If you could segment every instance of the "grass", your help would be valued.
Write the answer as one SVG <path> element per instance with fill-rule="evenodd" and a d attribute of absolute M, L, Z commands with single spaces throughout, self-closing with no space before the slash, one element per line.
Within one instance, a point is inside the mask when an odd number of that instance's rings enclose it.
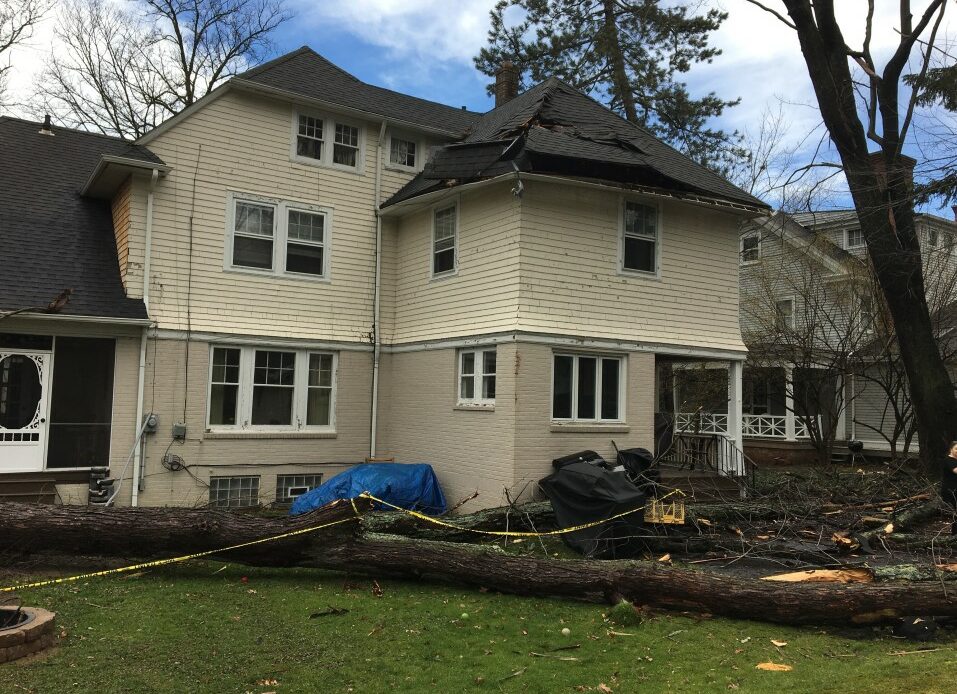
<path fill-rule="evenodd" d="M 636 625 L 620 626 L 604 617 L 610 609 L 600 605 L 506 596 L 481 591 L 380 579 L 381 597 L 369 579 L 344 580 L 342 575 L 299 569 L 257 569 L 214 562 L 198 562 L 122 578 L 112 577 L 21 592 L 26 603 L 55 610 L 64 636 L 55 652 L 29 661 L 0 665 L 0 692 L 300 692 L 603 692 L 602 684 L 614 692 L 692 692 L 730 690 L 749 692 L 948 692 L 957 678 L 957 642 L 949 632 L 940 643 L 918 644 L 893 638 L 888 631 L 799 628 L 658 613 Z M 754 667 L 763 661 L 792 665 L 791 672 L 764 672 Z M 311 614 L 332 607 L 348 609 L 348 613 L 310 618 Z M 935 651 L 894 655 L 926 648 Z"/>

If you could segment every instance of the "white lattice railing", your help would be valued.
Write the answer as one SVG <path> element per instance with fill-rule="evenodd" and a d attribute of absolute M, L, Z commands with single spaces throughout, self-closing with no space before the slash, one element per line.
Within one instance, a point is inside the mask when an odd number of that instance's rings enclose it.
<path fill-rule="evenodd" d="M 747 413 L 743 415 L 742 427 L 743 431 L 743 436 L 748 437 L 773 438 L 786 438 L 786 427 L 787 417 L 784 415 L 756 415 Z"/>
<path fill-rule="evenodd" d="M 728 430 L 728 415 L 719 413 L 677 413 L 675 417 L 675 430 L 679 432 L 703 433 L 708 434 L 727 434 Z"/>
<path fill-rule="evenodd" d="M 743 417 L 743 436 L 757 438 L 786 438 L 788 415 L 772 415 L 762 414 L 758 415 L 745 413 Z M 810 438 L 810 433 L 804 418 L 794 416 L 794 430 L 796 439 L 805 439 Z"/>

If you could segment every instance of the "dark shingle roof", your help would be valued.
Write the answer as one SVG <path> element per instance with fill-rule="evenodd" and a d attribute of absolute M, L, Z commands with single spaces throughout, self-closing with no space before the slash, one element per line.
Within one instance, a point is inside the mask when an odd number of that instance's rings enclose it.
<path fill-rule="evenodd" d="M 386 206 L 420 195 L 429 188 L 420 179 L 432 180 L 457 178 L 456 183 L 465 183 L 512 170 L 512 162 L 522 171 L 614 181 L 618 183 L 652 187 L 694 196 L 702 196 L 756 209 L 767 209 L 763 202 L 659 140 L 644 128 L 627 121 L 596 101 L 556 78 L 550 78 L 483 116 L 476 123 L 462 143 L 468 145 L 494 144 L 500 149 L 497 161 L 476 160 L 473 170 L 467 171 L 460 145 L 451 145 L 439 150 L 421 175 L 386 202 Z M 456 175 L 446 175 L 451 169 Z"/>
<path fill-rule="evenodd" d="M 120 156 L 160 164 L 161 160 L 145 148 L 125 141 L 101 135 L 55 128 L 53 137 L 41 134 L 37 123 L 0 116 L 0 150 L 3 154 L 0 178 L 0 311 L 36 306 L 45 306 L 68 287 L 74 292 L 61 314 L 121 318 L 147 318 L 142 300 L 126 298 L 121 284 L 109 201 L 83 198 L 79 193 L 102 155 Z"/>
<path fill-rule="evenodd" d="M 238 75 L 235 79 L 240 83 L 250 82 L 282 90 L 306 97 L 431 129 L 442 130 L 451 135 L 461 135 L 480 118 L 480 114 L 407 95 L 365 83 L 327 60 L 308 47 L 304 47 Z"/>

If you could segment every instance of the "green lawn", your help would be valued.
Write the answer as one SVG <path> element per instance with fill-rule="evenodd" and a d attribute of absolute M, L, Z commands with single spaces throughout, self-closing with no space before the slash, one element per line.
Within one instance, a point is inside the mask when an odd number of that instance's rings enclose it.
<path fill-rule="evenodd" d="M 29 662 L 0 665 L 0 692 L 325 692 L 464 691 L 543 692 L 611 691 L 618 692 L 694 692 L 728 690 L 759 692 L 953 692 L 957 681 L 957 641 L 950 631 L 940 643 L 920 644 L 894 639 L 888 632 L 785 628 L 766 624 L 659 614 L 636 626 L 620 626 L 607 621 L 608 607 L 564 601 L 521 598 L 432 585 L 380 580 L 382 596 L 375 596 L 372 582 L 314 570 L 256 569 L 214 562 L 196 563 L 123 578 L 110 577 L 22 592 L 27 603 L 55 610 L 64 636 L 55 652 Z M 767 672 L 754 669 L 762 661 L 792 665 L 791 672 Z M 346 608 L 346 614 L 310 618 L 311 614 L 330 607 Z M 892 655 L 924 648 L 938 651 Z M 783 648 L 772 644 L 771 639 L 788 642 Z"/>

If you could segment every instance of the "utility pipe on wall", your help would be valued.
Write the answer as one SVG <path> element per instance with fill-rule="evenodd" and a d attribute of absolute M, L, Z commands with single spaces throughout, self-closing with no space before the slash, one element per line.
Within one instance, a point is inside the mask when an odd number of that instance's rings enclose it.
<path fill-rule="evenodd" d="M 383 160 L 384 142 L 387 121 L 382 121 L 377 142 L 376 165 L 374 196 L 374 209 L 376 222 L 375 260 L 374 283 L 374 305 L 373 328 L 374 351 L 370 427 L 370 457 L 375 459 L 377 448 L 377 420 L 381 339 L 380 313 L 382 222 L 379 208 L 381 189 L 381 176 Z"/>
<path fill-rule="evenodd" d="M 137 391 L 136 423 L 137 439 L 134 443 L 135 447 L 133 462 L 131 506 L 137 506 L 141 476 L 143 444 L 142 434 L 143 428 L 146 360 L 148 335 L 149 326 L 143 328 L 141 336 L 138 374 Z M 160 171 L 154 168 L 151 175 L 147 199 L 147 205 L 145 227 L 145 246 L 144 253 L 142 298 L 148 317 L 150 312 L 149 301 L 150 269 L 153 213 L 153 204 L 154 192 Z"/>

